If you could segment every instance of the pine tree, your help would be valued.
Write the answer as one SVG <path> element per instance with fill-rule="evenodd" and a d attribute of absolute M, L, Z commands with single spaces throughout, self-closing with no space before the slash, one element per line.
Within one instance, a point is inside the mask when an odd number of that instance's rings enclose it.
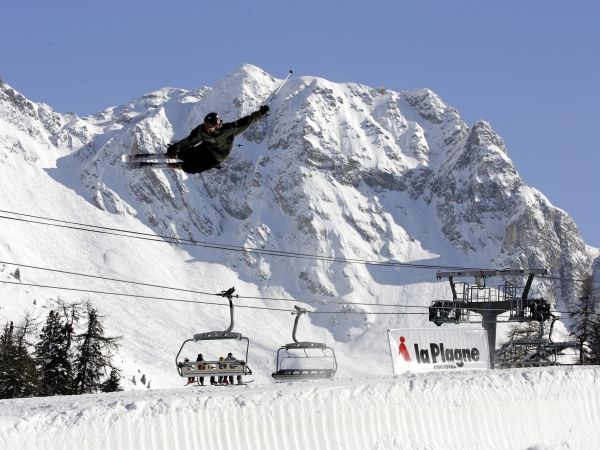
<path fill-rule="evenodd" d="M 35 361 L 30 354 L 28 348 L 27 337 L 35 326 L 35 325 L 28 314 L 23 321 L 21 326 L 15 327 L 12 322 L 6 324 L 0 339 L 0 397 L 5 399 L 10 398 L 29 397 L 37 394 L 38 390 L 38 382 Z"/>
<path fill-rule="evenodd" d="M 592 330 L 592 334 L 590 340 L 590 356 L 589 363 L 593 365 L 600 365 L 600 320 L 594 323 Z"/>
<path fill-rule="evenodd" d="M 14 367 L 12 363 L 15 357 L 16 351 L 14 340 L 14 329 L 13 322 L 5 324 L 2 334 L 0 337 L 0 399 L 4 399 L 13 398 L 16 390 L 14 387 L 15 385 L 15 380 Z"/>
<path fill-rule="evenodd" d="M 108 378 L 102 383 L 101 388 L 101 392 L 113 392 L 122 391 L 120 384 L 120 375 L 117 369 L 113 367 Z"/>
<path fill-rule="evenodd" d="M 592 275 L 589 275 L 584 281 L 581 293 L 581 297 L 576 311 L 572 313 L 573 319 L 572 335 L 574 335 L 579 347 L 580 364 L 597 364 L 600 359 L 600 305 L 593 289 Z"/>
<path fill-rule="evenodd" d="M 113 352 L 117 347 L 117 337 L 108 337 L 104 336 L 104 329 L 99 315 L 96 309 L 88 304 L 87 309 L 87 323 L 84 332 L 76 337 L 77 342 L 75 354 L 74 369 L 75 373 L 74 384 L 75 393 L 80 394 L 97 392 L 102 386 L 102 378 L 107 375 L 112 368 L 110 361 Z"/>
<path fill-rule="evenodd" d="M 598 279 L 590 283 L 591 300 L 594 306 L 594 313 L 592 316 L 592 324 L 589 339 L 589 364 L 600 365 L 600 284 Z"/>
<path fill-rule="evenodd" d="M 71 364 L 69 357 L 70 336 L 72 327 L 67 323 L 62 321 L 58 312 L 51 310 L 47 318 L 46 323 L 41 332 L 39 341 L 36 345 L 36 349 L 35 353 L 40 377 L 40 391 L 39 395 L 49 396 L 54 395 L 63 395 L 71 393 L 70 388 L 72 384 L 71 380 L 72 376 Z"/>

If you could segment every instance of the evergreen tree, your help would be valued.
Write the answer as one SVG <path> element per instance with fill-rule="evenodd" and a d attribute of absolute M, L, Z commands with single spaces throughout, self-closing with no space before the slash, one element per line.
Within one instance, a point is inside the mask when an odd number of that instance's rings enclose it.
<path fill-rule="evenodd" d="M 596 277 L 596 279 L 590 281 L 590 295 L 594 313 L 591 317 L 592 324 L 589 337 L 589 357 L 588 364 L 600 365 L 600 277 Z"/>
<path fill-rule="evenodd" d="M 108 337 L 104 336 L 104 329 L 99 315 L 96 309 L 88 304 L 87 309 L 87 322 L 84 332 L 76 337 L 77 342 L 75 354 L 74 369 L 75 373 L 74 384 L 74 392 L 80 394 L 97 392 L 102 386 L 102 377 L 107 376 L 112 367 L 110 361 L 113 352 L 117 347 L 117 337 Z"/>
<path fill-rule="evenodd" d="M 73 339 L 74 339 L 75 325 L 79 320 L 81 315 L 80 311 L 82 307 L 80 303 L 72 304 L 68 305 L 59 300 L 59 302 L 63 311 L 63 318 L 65 326 L 64 332 L 66 341 L 65 344 L 68 348 L 71 348 Z"/>
<path fill-rule="evenodd" d="M 32 331 L 35 326 L 29 315 L 24 318 L 23 324 L 19 327 L 14 327 L 12 322 L 6 324 L 0 339 L 0 398 L 6 399 L 10 398 L 29 397 L 37 394 L 38 390 L 38 382 L 35 362 L 28 350 L 28 344 L 26 338 Z"/>
<path fill-rule="evenodd" d="M 600 306 L 593 289 L 592 275 L 589 275 L 584 281 L 581 293 L 581 297 L 576 311 L 572 313 L 573 319 L 572 335 L 574 335 L 578 344 L 580 359 L 580 364 L 597 364 L 600 359 Z"/>
<path fill-rule="evenodd" d="M 600 320 L 596 320 L 592 326 L 590 335 L 589 340 L 589 351 L 587 363 L 593 365 L 600 365 Z"/>
<path fill-rule="evenodd" d="M 39 371 L 40 381 L 40 390 L 39 395 L 49 396 L 54 395 L 63 395 L 71 393 L 72 377 L 71 363 L 69 357 L 70 336 L 72 328 L 68 323 L 62 321 L 58 312 L 51 310 L 47 318 L 46 323 L 41 332 L 39 341 L 36 345 L 36 349 L 35 353 Z"/>
<path fill-rule="evenodd" d="M 0 338 L 0 399 L 14 398 L 15 387 L 15 380 L 14 367 L 12 363 L 15 357 L 16 351 L 14 340 L 14 330 L 13 324 L 12 322 L 5 324 L 1 337 Z"/>
<path fill-rule="evenodd" d="M 113 392 L 122 391 L 120 384 L 120 375 L 117 369 L 113 367 L 108 378 L 102 383 L 101 388 L 101 392 Z"/>

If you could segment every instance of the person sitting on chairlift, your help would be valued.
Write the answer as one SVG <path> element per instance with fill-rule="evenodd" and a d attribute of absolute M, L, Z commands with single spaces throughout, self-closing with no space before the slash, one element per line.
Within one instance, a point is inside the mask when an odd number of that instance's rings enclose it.
<path fill-rule="evenodd" d="M 225 359 L 225 358 L 221 356 L 219 359 L 220 364 L 218 366 L 219 370 L 223 370 L 226 369 L 227 366 L 228 365 L 224 363 Z M 228 381 L 227 380 L 227 376 L 219 376 L 218 379 L 218 384 L 222 385 L 226 385 Z"/>
<path fill-rule="evenodd" d="M 234 357 L 230 351 L 225 359 L 227 361 L 237 361 L 237 358 Z M 237 385 L 242 384 L 242 377 L 241 375 L 237 375 Z M 229 378 L 229 382 L 232 386 L 234 384 L 234 380 L 233 375 L 230 375 Z"/>
<path fill-rule="evenodd" d="M 188 381 L 187 384 L 193 384 L 195 381 L 195 377 L 188 377 Z M 188 363 L 189 362 L 189 358 L 185 357 L 187 358 L 184 358 L 184 363 Z"/>
<path fill-rule="evenodd" d="M 203 356 L 202 354 L 198 354 L 196 362 L 203 362 L 204 360 Z M 197 366 L 198 370 L 204 370 L 206 369 L 206 365 L 204 364 L 198 364 Z M 204 386 L 204 377 L 202 376 L 201 375 L 198 379 L 201 385 Z"/>

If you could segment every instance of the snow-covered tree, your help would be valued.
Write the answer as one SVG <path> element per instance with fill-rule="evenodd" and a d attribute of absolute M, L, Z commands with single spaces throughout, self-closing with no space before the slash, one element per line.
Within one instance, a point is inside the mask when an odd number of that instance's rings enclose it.
<path fill-rule="evenodd" d="M 53 395 L 62 395 L 71 393 L 72 379 L 72 374 L 70 358 L 70 347 L 72 328 L 70 324 L 62 320 L 58 312 L 51 310 L 39 337 L 40 339 L 36 345 L 35 354 L 38 366 L 40 381 L 40 395 L 48 396 Z"/>
<path fill-rule="evenodd" d="M 118 370 L 113 367 L 110 373 L 108 378 L 102 383 L 101 390 L 103 392 L 114 392 L 122 390 L 120 383 L 121 378 Z"/>
<path fill-rule="evenodd" d="M 97 310 L 88 304 L 87 309 L 87 321 L 84 332 L 76 336 L 77 342 L 75 352 L 75 360 L 73 366 L 75 374 L 74 383 L 74 389 L 75 393 L 80 394 L 97 392 L 101 389 L 103 378 L 108 376 L 112 369 L 111 360 L 112 354 L 117 348 L 117 337 L 106 337 L 104 334 L 104 328 Z"/>
<path fill-rule="evenodd" d="M 0 337 L 0 398 L 13 398 L 26 397 L 37 395 L 38 389 L 38 382 L 36 370 L 35 361 L 29 352 L 26 338 L 32 332 L 35 325 L 28 314 L 25 318 L 21 326 L 15 327 L 12 322 L 6 324 Z"/>
<path fill-rule="evenodd" d="M 593 279 L 591 274 L 584 281 L 578 305 L 578 309 L 573 313 L 573 323 L 572 332 L 578 344 L 580 357 L 580 364 L 597 364 L 600 359 L 600 303 L 593 288 Z"/>

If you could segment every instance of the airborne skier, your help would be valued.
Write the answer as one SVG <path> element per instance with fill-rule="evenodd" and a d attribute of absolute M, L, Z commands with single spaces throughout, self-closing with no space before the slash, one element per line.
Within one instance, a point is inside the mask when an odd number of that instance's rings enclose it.
<path fill-rule="evenodd" d="M 231 123 L 223 123 L 216 111 L 206 115 L 202 124 L 192 130 L 188 137 L 170 145 L 167 149 L 167 158 L 179 159 L 183 162 L 170 163 L 170 167 L 181 169 L 188 173 L 199 173 L 215 168 L 219 168 L 221 163 L 227 158 L 232 150 L 235 136 L 239 135 L 251 125 L 266 115 L 269 110 L 269 105 L 263 105 L 256 111 Z"/>
<path fill-rule="evenodd" d="M 233 122 L 223 123 L 217 112 L 212 112 L 206 115 L 202 124 L 193 129 L 187 137 L 168 146 L 166 155 L 148 154 L 137 154 L 123 155 L 123 161 L 128 163 L 128 168 L 167 168 L 180 169 L 190 174 L 199 173 L 215 168 L 220 168 L 220 164 L 228 157 L 233 147 L 234 138 L 268 113 L 270 107 L 265 104 L 256 111 Z M 168 162 L 163 159 L 178 159 L 178 162 Z"/>
<path fill-rule="evenodd" d="M 212 112 L 206 115 L 202 124 L 193 129 L 187 137 L 168 146 L 166 154 L 128 154 L 122 155 L 122 159 L 130 169 L 147 168 L 167 168 L 180 169 L 188 173 L 200 173 L 215 168 L 221 168 L 220 164 L 228 157 L 233 148 L 234 138 L 245 130 L 269 112 L 269 104 L 281 89 L 292 73 L 291 69 L 287 76 L 261 107 L 256 111 L 233 122 L 223 123 L 217 112 Z M 177 162 L 165 161 L 177 158 Z"/>

